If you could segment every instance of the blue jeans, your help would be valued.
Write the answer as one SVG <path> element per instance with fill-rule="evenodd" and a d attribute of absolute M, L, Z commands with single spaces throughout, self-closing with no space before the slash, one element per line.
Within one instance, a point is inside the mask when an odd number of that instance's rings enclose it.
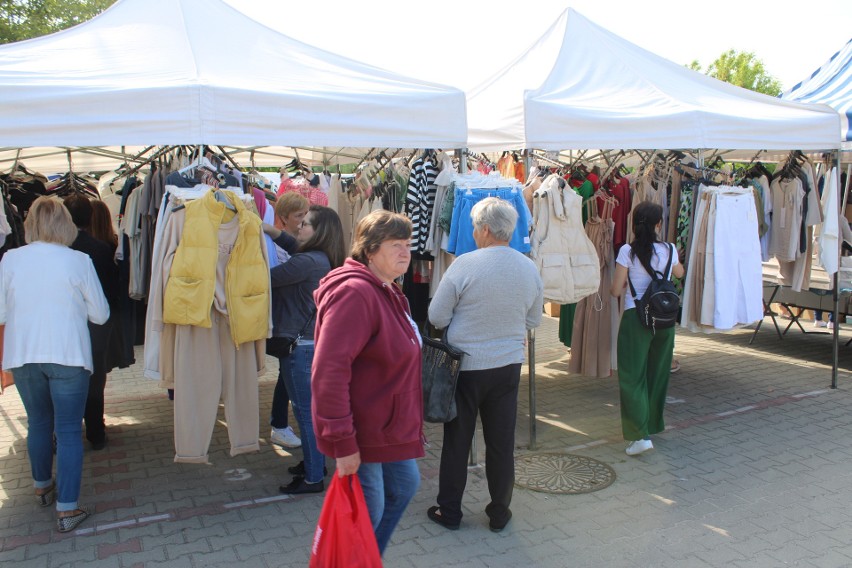
<path fill-rule="evenodd" d="M 28 419 L 28 433 L 27 442 L 32 474 L 37 489 L 51 486 L 53 462 L 53 434 L 56 434 L 57 477 L 57 511 L 72 511 L 76 509 L 81 486 L 83 457 L 82 432 L 82 421 L 88 392 L 90 372 L 84 368 L 48 363 L 30 363 L 11 370 L 16 386 L 25 407 Z"/>
<path fill-rule="evenodd" d="M 420 475 L 415 459 L 394 462 L 380 463 L 361 463 L 358 474 L 364 493 L 367 506 L 376 537 L 379 550 L 383 554 L 391 536 L 409 503 L 416 493 L 420 484 Z"/>
<path fill-rule="evenodd" d="M 316 483 L 322 481 L 324 477 L 325 457 L 319 452 L 313 428 L 311 406 L 311 370 L 314 351 L 314 344 L 298 344 L 292 354 L 288 357 L 280 360 L 281 368 L 285 370 L 283 374 L 286 387 L 300 431 L 305 469 L 305 480 L 309 483 Z"/>

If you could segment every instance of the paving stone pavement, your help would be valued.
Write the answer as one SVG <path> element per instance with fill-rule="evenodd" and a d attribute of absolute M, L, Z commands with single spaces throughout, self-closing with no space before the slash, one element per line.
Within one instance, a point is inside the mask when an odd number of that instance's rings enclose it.
<path fill-rule="evenodd" d="M 566 349 L 557 342 L 557 321 L 547 317 L 536 335 L 536 447 L 530 450 L 528 377 L 522 380 L 517 427 L 517 453 L 562 452 L 579 454 L 608 463 L 618 474 L 615 483 L 601 491 L 578 495 L 544 494 L 516 487 L 512 507 L 515 517 L 500 535 L 489 532 L 484 509 L 489 499 L 482 465 L 470 468 L 461 530 L 451 532 L 429 521 L 424 512 L 435 501 L 441 441 L 441 426 L 426 425 L 430 446 L 420 465 L 423 482 L 383 558 L 387 567 L 705 567 L 852 566 L 852 350 L 841 347 L 839 389 L 830 389 L 830 336 L 792 332 L 780 342 L 767 321 L 752 347 L 748 345 L 750 330 L 707 336 L 678 331 L 675 351 L 683 366 L 671 379 L 666 432 L 654 438 L 655 450 L 634 458 L 626 456 L 620 432 L 617 380 L 569 376 Z M 53 511 L 39 508 L 34 502 L 25 441 L 26 417 L 14 386 L 0 397 L 0 564 L 24 567 L 284 567 L 306 566 L 313 532 L 322 504 L 322 496 L 279 496 L 278 485 L 289 480 L 285 468 L 301 460 L 300 450 L 289 452 L 268 443 L 267 418 L 278 368 L 270 357 L 268 371 L 261 379 L 260 453 L 229 458 L 226 426 L 221 414 L 210 447 L 211 466 L 173 463 L 172 404 L 154 382 L 143 379 L 139 365 L 111 373 L 105 400 L 110 443 L 102 452 L 85 452 L 81 501 L 96 511 L 76 532 L 62 536 L 54 530 Z M 844 342 L 852 333 L 840 330 Z M 478 462 L 482 463 L 480 436 Z"/>

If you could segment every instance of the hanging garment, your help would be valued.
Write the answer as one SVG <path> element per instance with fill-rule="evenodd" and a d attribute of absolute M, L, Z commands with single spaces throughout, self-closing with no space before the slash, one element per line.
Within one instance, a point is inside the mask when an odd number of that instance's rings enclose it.
<path fill-rule="evenodd" d="M 629 235 L 627 231 L 627 222 L 631 209 L 631 198 L 630 185 L 629 181 L 626 177 L 622 177 L 618 182 L 613 184 L 610 188 L 611 194 L 618 200 L 618 204 L 613 211 L 614 232 L 613 235 L 613 250 L 616 251 L 629 240 Z"/>
<path fill-rule="evenodd" d="M 682 310 L 681 325 L 693 331 L 698 331 L 700 318 L 701 302 L 703 295 L 705 281 L 706 253 L 706 243 L 708 227 L 708 211 L 711 195 L 701 191 L 703 186 L 699 186 L 695 191 L 695 198 L 698 202 L 694 222 L 694 229 L 690 242 L 689 256 L 690 262 L 684 283 L 684 291 L 682 299 Z"/>
<path fill-rule="evenodd" d="M 771 186 L 773 217 L 770 231 L 769 250 L 769 255 L 776 257 L 778 261 L 794 262 L 800 254 L 800 231 L 803 219 L 803 205 L 805 194 L 801 180 L 797 178 L 787 179 L 777 178 L 772 181 Z"/>
<path fill-rule="evenodd" d="M 435 180 L 438 174 L 438 168 L 430 157 L 417 159 L 412 165 L 406 195 L 406 213 L 412 223 L 411 251 L 417 253 L 424 253 L 427 249 L 426 244 L 434 206 L 434 201 L 436 189 Z"/>
<path fill-rule="evenodd" d="M 544 296 L 547 300 L 563 304 L 576 302 L 598 290 L 600 283 L 599 259 L 594 245 L 587 236 L 582 223 L 582 198 L 570 189 L 560 189 L 558 176 L 549 176 L 534 195 L 534 206 L 531 256 L 539 270 L 544 284 Z"/>
<path fill-rule="evenodd" d="M 595 247 L 599 260 L 600 284 L 596 293 L 582 299 L 577 303 L 574 316 L 569 365 L 569 373 L 600 378 L 609 377 L 611 373 L 612 345 L 612 299 L 610 291 L 612 283 L 612 265 L 613 251 L 612 244 L 614 225 L 612 219 L 590 219 L 586 226 L 586 232 Z"/>
<path fill-rule="evenodd" d="M 478 202 L 488 197 L 497 197 L 507 201 L 514 207 L 518 214 L 518 218 L 508 246 L 526 255 L 530 250 L 530 240 L 529 235 L 530 215 L 520 189 L 516 187 L 510 188 L 484 189 L 456 189 L 454 196 L 454 207 L 450 229 L 447 252 L 457 256 L 478 249 L 473 237 L 473 222 L 471 216 L 472 209 Z"/>
<path fill-rule="evenodd" d="M 710 333 L 729 330 L 759 321 L 763 317 L 762 286 L 758 214 L 752 188 L 745 189 L 723 186 L 711 188 L 701 185 L 698 191 L 698 208 L 695 219 L 696 230 L 691 244 L 690 265 L 685 281 L 681 325 L 692 331 Z"/>
<path fill-rule="evenodd" d="M 724 191 L 717 196 L 714 235 L 715 253 L 714 258 L 715 300 L 713 316 L 713 327 L 720 330 L 728 330 L 740 325 L 750 324 L 763 319 L 762 273 L 757 212 L 751 191 L 738 194 Z"/>
<path fill-rule="evenodd" d="M 202 198 L 186 204 L 185 226 L 176 249 L 163 295 L 163 323 L 210 327 L 209 307 L 216 299 L 217 284 L 221 277 L 231 315 L 230 325 L 235 345 L 268 337 L 268 322 L 270 311 L 270 292 L 268 263 L 264 257 L 265 246 L 257 247 L 258 242 L 263 243 L 260 219 L 247 211 L 244 205 L 233 193 L 208 191 Z M 217 267 L 217 231 L 229 216 L 237 220 L 238 234 L 224 274 L 219 275 Z M 235 215 L 214 196 L 218 193 L 223 194 L 236 209 Z"/>
<path fill-rule="evenodd" d="M 821 229 L 819 240 L 819 259 L 826 272 L 830 276 L 837 272 L 839 261 L 838 249 L 840 234 L 840 214 L 838 205 L 839 199 L 837 181 L 837 168 L 832 168 L 826 176 L 822 199 L 826 219 Z"/>
<path fill-rule="evenodd" d="M 771 232 L 773 205 L 773 200 L 770 183 L 766 175 L 759 177 L 756 181 L 762 190 L 763 196 L 763 216 L 767 231 L 761 237 L 761 255 L 764 262 L 768 261 L 770 257 L 769 250 L 769 244 Z"/>
<path fill-rule="evenodd" d="M 205 196 L 213 196 L 208 190 L 204 196 L 175 212 L 171 201 L 161 222 L 165 225 L 155 245 L 151 296 L 148 307 L 151 329 L 159 336 L 157 361 L 153 361 L 154 351 L 146 341 L 145 376 L 160 379 L 161 386 L 174 389 L 179 393 L 175 398 L 175 461 L 207 464 L 207 453 L 221 398 L 224 402 L 232 455 L 258 450 L 257 435 L 259 415 L 257 377 L 265 371 L 265 339 L 271 331 L 271 314 L 262 316 L 264 331 L 261 338 L 239 344 L 234 341 L 250 332 L 253 327 L 243 325 L 247 313 L 255 310 L 246 309 L 243 278 L 252 278 L 252 285 L 269 286 L 266 251 L 261 234 L 247 230 L 246 224 L 259 224 L 260 220 L 248 213 L 232 193 L 224 192 L 238 211 L 229 221 L 214 223 L 213 250 L 208 250 L 203 215 L 195 216 L 226 205 L 215 201 L 204 203 Z M 206 306 L 206 326 L 165 323 L 164 298 L 169 282 L 189 270 L 174 267 L 178 263 L 186 263 L 194 250 L 199 266 L 207 266 L 201 259 L 213 262 L 214 288 L 208 301 L 202 300 Z M 238 257 L 253 258 L 258 257 L 266 275 L 259 281 Z M 184 247 L 181 260 L 177 254 L 181 242 L 204 246 Z M 169 300 L 177 301 L 183 294 L 173 294 Z M 186 311 L 196 319 L 196 308 Z M 231 329 L 234 322 L 238 322 L 239 329 Z M 264 294 L 254 295 L 262 301 Z"/>

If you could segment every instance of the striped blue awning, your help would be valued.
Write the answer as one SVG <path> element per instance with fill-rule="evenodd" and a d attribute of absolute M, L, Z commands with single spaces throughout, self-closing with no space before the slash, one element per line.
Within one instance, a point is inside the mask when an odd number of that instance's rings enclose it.
<path fill-rule="evenodd" d="M 844 143 L 844 147 L 852 141 L 852 84 L 852 39 L 846 45 L 806 79 L 802 81 L 789 90 L 779 96 L 783 99 L 809 103 L 820 103 L 825 104 L 837 110 L 841 117 L 841 139 Z"/>

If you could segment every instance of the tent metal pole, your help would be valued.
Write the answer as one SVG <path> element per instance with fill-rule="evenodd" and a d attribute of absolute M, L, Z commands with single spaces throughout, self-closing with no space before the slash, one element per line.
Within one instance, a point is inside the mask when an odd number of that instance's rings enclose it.
<path fill-rule="evenodd" d="M 459 162 L 459 174 L 465 174 L 468 172 L 466 154 L 467 149 L 463 148 L 455 149 L 455 155 Z"/>
<path fill-rule="evenodd" d="M 836 390 L 837 386 L 839 360 L 839 295 L 838 291 L 839 285 L 839 269 L 833 276 L 833 320 L 835 323 L 832 332 L 832 369 L 831 388 Z M 837 248 L 843 245 L 840 243 Z"/>
<path fill-rule="evenodd" d="M 527 344 L 528 342 L 528 368 L 529 400 L 529 450 L 536 450 L 537 435 L 536 428 L 537 424 L 536 419 L 536 387 L 535 383 L 536 379 L 535 354 L 535 330 L 531 328 L 528 332 Z M 531 154 L 528 149 L 523 149 L 523 157 L 525 170 L 528 174 L 530 170 L 532 161 Z"/>
<path fill-rule="evenodd" d="M 834 322 L 832 350 L 832 371 L 831 388 L 836 390 L 837 386 L 839 363 L 839 271 L 842 253 L 843 240 L 841 236 L 838 243 L 838 271 L 834 274 L 833 281 L 833 306 Z M 843 189 L 840 184 L 841 178 L 841 150 L 837 149 L 834 154 L 835 171 L 837 187 L 841 198 L 840 207 L 845 208 L 849 190 L 850 182 L 850 174 L 852 174 L 852 165 L 847 171 L 847 178 L 846 185 Z M 844 220 L 846 216 L 841 216 Z"/>
<path fill-rule="evenodd" d="M 529 441 L 529 450 L 535 450 L 537 444 L 536 395 L 535 372 L 535 329 L 530 329 L 527 334 L 528 350 L 529 382 L 529 420 L 530 424 Z"/>

